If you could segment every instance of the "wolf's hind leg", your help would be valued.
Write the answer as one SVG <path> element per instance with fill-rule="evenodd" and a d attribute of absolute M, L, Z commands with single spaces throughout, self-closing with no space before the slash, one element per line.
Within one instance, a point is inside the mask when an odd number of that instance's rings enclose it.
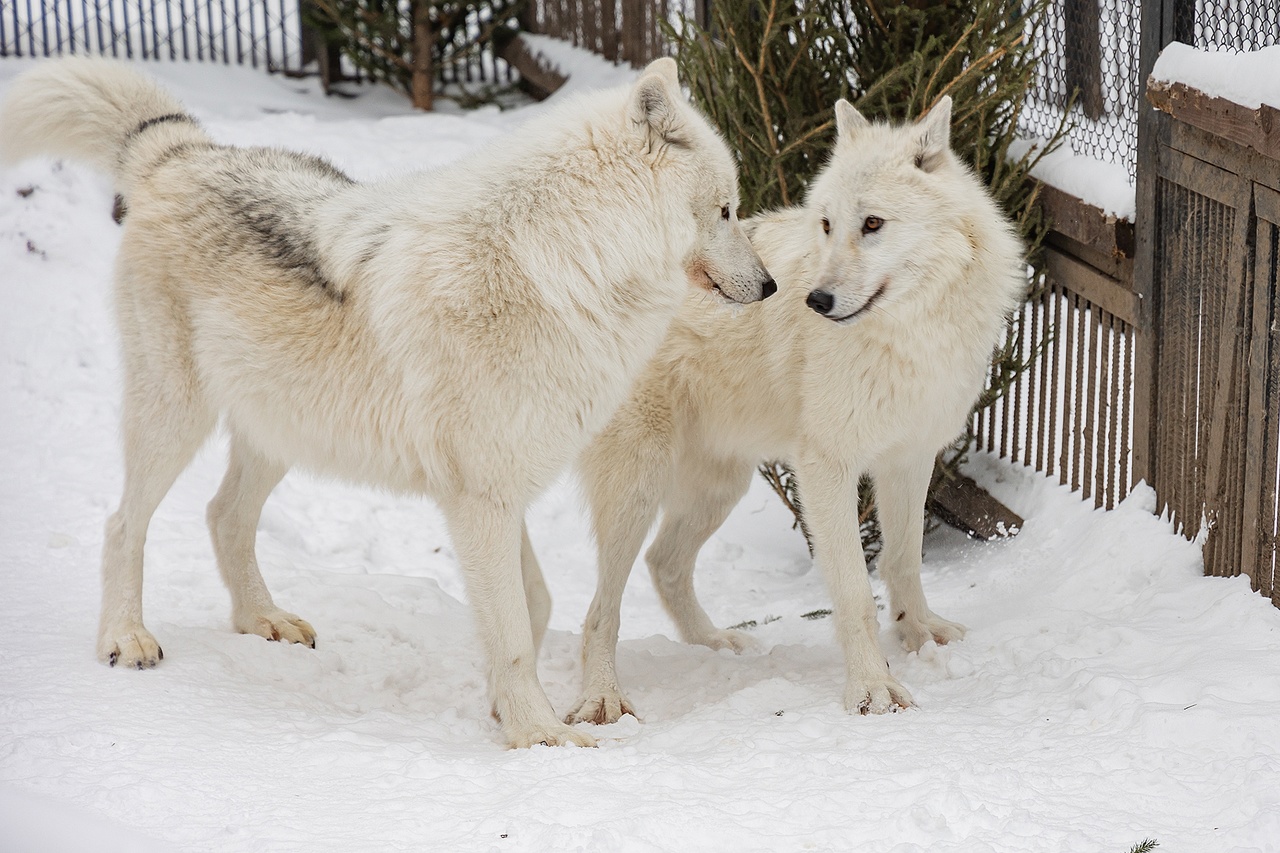
<path fill-rule="evenodd" d="M 637 396 L 616 414 L 613 421 L 584 452 L 578 464 L 591 513 L 597 549 L 597 587 L 583 626 L 583 682 L 581 694 L 566 718 L 567 722 L 615 723 L 625 714 L 637 715 L 621 690 L 616 671 L 616 654 L 620 625 L 620 610 L 624 589 L 636 558 L 653 523 L 671 472 L 673 423 L 659 396 Z"/>
<path fill-rule="evenodd" d="M 285 465 L 266 459 L 233 432 L 231 438 L 228 468 L 218 492 L 208 506 L 207 519 L 218 567 L 232 598 L 232 625 L 238 632 L 259 635 L 269 640 L 284 641 L 315 647 L 315 630 L 307 621 L 276 606 L 260 573 L 255 554 L 256 531 L 262 508 L 268 496 L 287 471 Z"/>
<path fill-rule="evenodd" d="M 757 641 L 741 630 L 716 628 L 698 600 L 692 582 L 698 552 L 725 520 L 747 490 L 754 467 L 750 462 L 710 458 L 700 453 L 686 453 L 678 466 L 670 497 L 664 507 L 662 524 L 645 556 L 652 578 L 665 608 L 675 622 L 681 637 L 687 643 L 704 645 L 714 649 L 730 649 L 737 653 L 756 647 Z"/>
<path fill-rule="evenodd" d="M 140 342 L 129 334 L 127 298 L 122 294 L 120 310 L 125 320 L 125 388 L 122 417 L 124 488 L 118 510 L 106 522 L 102 562 L 102 598 L 97 647 L 97 657 L 113 666 L 142 669 L 156 666 L 164 655 L 154 636 L 144 627 L 142 612 L 143 555 L 148 525 L 158 505 L 214 426 L 215 416 L 206 408 L 185 368 L 188 363 L 176 346 L 178 338 L 165 339 L 164 328 L 151 329 L 149 340 Z"/>

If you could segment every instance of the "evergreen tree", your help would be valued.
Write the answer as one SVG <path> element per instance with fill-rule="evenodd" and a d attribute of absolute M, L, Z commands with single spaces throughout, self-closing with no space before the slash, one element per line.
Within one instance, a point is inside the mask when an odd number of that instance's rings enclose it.
<path fill-rule="evenodd" d="M 458 62 L 493 39 L 499 32 L 512 24 L 524 0 L 341 0 L 306 0 L 304 18 L 339 47 L 340 52 L 369 79 L 386 83 L 410 96 L 415 106 L 424 109 L 432 109 L 439 69 Z M 468 20 L 483 21 L 478 33 L 468 28 Z"/>

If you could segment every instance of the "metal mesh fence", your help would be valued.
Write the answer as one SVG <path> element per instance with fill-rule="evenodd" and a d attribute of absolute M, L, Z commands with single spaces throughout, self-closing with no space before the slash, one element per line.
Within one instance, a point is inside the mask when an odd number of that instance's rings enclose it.
<path fill-rule="evenodd" d="M 1131 181 L 1135 175 L 1137 125 L 1138 59 L 1140 4 L 1121 0 L 1054 0 L 1040 26 L 1039 34 L 1043 49 L 1039 78 L 1021 117 L 1021 129 L 1037 137 L 1049 138 L 1056 132 L 1064 112 L 1075 95 L 1067 143 L 1074 152 L 1099 160 L 1128 165 Z"/>
<path fill-rule="evenodd" d="M 1142 3 L 1125 0 L 1054 0 L 1040 26 L 1040 38 L 1044 49 L 1039 80 L 1021 118 L 1022 131 L 1047 139 L 1057 128 L 1065 109 L 1071 103 L 1070 126 L 1067 143 L 1073 152 L 1098 160 L 1126 165 L 1132 183 L 1136 176 L 1137 112 L 1142 83 L 1139 72 L 1139 46 Z M 1174 10 L 1176 31 L 1197 48 L 1233 51 L 1250 51 L 1280 43 L 1280 0 L 1162 0 Z"/>
<path fill-rule="evenodd" d="M 1250 51 L 1280 43 L 1280 0 L 1194 0 L 1194 46 L 1205 49 Z M 1190 0 L 1183 0 L 1190 6 Z"/>

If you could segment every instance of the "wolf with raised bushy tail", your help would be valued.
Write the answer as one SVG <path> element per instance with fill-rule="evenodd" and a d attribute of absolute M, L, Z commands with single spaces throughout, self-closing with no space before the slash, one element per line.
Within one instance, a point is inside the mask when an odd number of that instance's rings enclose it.
<path fill-rule="evenodd" d="M 846 102 L 836 104 L 837 142 L 829 163 L 814 181 L 803 206 L 766 214 L 745 223 L 753 243 L 779 282 L 779 296 L 730 320 L 689 299 L 632 395 L 585 453 L 580 466 L 597 540 L 600 581 L 584 627 L 584 688 L 569 720 L 605 723 L 633 710 L 616 681 L 615 658 L 623 587 L 642 542 L 660 510 L 663 522 L 645 558 L 661 598 L 684 641 L 740 651 L 751 642 L 741 631 L 717 629 L 695 597 L 692 579 L 696 555 L 747 489 L 751 474 L 762 460 L 781 460 L 793 467 L 814 552 L 833 598 L 835 630 L 846 660 L 845 706 L 851 711 L 879 713 L 913 704 L 909 692 L 892 676 L 879 644 L 877 614 L 863 556 L 856 506 L 859 478 L 872 475 L 884 542 L 878 567 L 889 588 L 891 620 L 908 649 L 959 639 L 964 628 L 935 614 L 926 603 L 920 577 L 924 506 L 936 454 L 962 431 L 983 383 L 994 348 L 1027 285 L 1022 245 L 980 181 L 949 149 L 950 99 L 944 98 L 916 125 L 871 124 Z"/>
<path fill-rule="evenodd" d="M 141 618 L 143 543 L 153 510 L 221 418 L 230 436 L 230 467 L 207 512 L 217 563 L 231 594 L 233 627 L 242 632 L 315 646 L 313 626 L 275 605 L 255 561 L 255 529 L 266 496 L 294 465 L 356 481 L 435 498 L 446 515 L 487 657 L 493 708 L 511 745 L 595 743 L 557 718 L 538 681 L 535 656 L 549 617 L 549 596 L 522 524 L 526 507 L 601 429 L 656 349 L 690 286 L 714 300 L 757 301 L 774 287 L 737 221 L 737 170 L 723 141 L 682 97 L 672 60 L 657 60 L 631 86 L 582 96 L 529 121 L 518 133 L 445 169 L 361 185 L 318 158 L 275 149 L 220 146 L 169 94 L 127 67 L 98 59 L 44 62 L 14 83 L 0 118 L 0 140 L 9 159 L 38 153 L 81 158 L 112 174 L 127 207 L 116 270 L 116 306 L 123 347 L 125 484 L 120 506 L 106 525 L 98 653 L 105 662 L 131 668 L 155 667 L 163 652 Z"/>

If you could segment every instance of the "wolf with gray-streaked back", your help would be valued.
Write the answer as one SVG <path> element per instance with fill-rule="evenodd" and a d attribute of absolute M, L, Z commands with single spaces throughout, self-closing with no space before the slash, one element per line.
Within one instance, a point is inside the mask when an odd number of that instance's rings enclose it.
<path fill-rule="evenodd" d="M 834 604 L 834 626 L 846 660 L 845 706 L 851 711 L 879 713 L 913 704 L 909 692 L 892 676 L 880 647 L 876 609 L 864 561 L 856 508 L 858 481 L 864 473 L 873 476 L 884 543 L 878 567 L 888 586 L 893 624 L 908 649 L 960 639 L 965 629 L 928 608 L 920 581 L 924 504 L 937 452 L 962 431 L 1006 322 L 1027 287 L 1022 245 L 980 181 L 949 149 L 950 100 L 944 97 L 919 124 L 897 127 L 869 123 L 846 101 L 836 104 L 837 142 L 832 158 L 811 186 L 804 206 L 762 215 L 746 222 L 751 240 L 779 281 L 779 295 L 729 322 L 689 300 L 629 400 L 584 454 L 581 467 L 597 540 L 600 579 L 584 628 L 584 692 L 568 720 L 608 723 L 633 710 L 617 682 L 615 658 L 623 586 L 645 536 L 661 509 L 662 524 L 645 557 L 662 600 L 685 641 L 741 651 L 752 639 L 739 631 L 717 629 L 696 599 L 692 582 L 696 554 L 742 496 L 759 462 L 781 460 L 794 468 L 806 522 Z"/>
<path fill-rule="evenodd" d="M 116 307 L 123 345 L 125 486 L 119 509 L 106 524 L 98 655 L 130 669 L 156 666 L 162 650 L 141 619 L 143 542 L 153 510 L 221 417 L 230 433 L 230 465 L 207 514 L 217 562 L 231 595 L 236 630 L 314 646 L 313 626 L 276 606 L 255 563 L 255 528 L 266 496 L 293 465 L 436 499 L 445 513 L 488 660 L 492 704 L 510 744 L 593 744 L 593 738 L 560 722 L 539 684 L 534 659 L 549 616 L 549 596 L 522 525 L 525 508 L 606 422 L 658 345 L 690 286 L 717 300 L 757 301 L 774 287 L 737 221 L 736 168 L 723 141 L 681 95 L 672 60 L 658 60 L 631 86 L 583 96 L 528 122 L 519 133 L 444 169 L 362 186 L 319 159 L 280 150 L 218 146 L 169 94 L 127 67 L 96 59 L 44 62 L 15 82 L 0 117 L 0 139 L 9 158 L 44 153 L 84 159 L 113 175 L 128 208 L 116 269 Z"/>

